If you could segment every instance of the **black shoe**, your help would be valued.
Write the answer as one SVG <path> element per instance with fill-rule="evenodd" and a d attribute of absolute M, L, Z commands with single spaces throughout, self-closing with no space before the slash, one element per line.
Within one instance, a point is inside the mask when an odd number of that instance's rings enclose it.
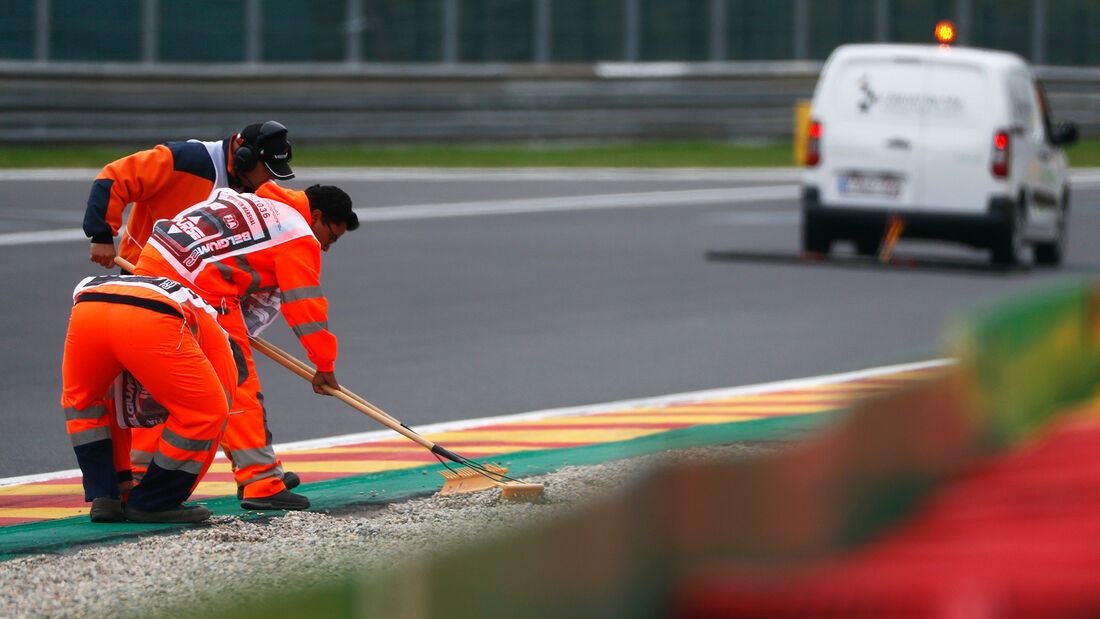
<path fill-rule="evenodd" d="M 310 502 L 307 497 L 291 492 L 288 490 L 284 490 L 274 495 L 266 497 L 254 497 L 243 499 L 241 503 L 241 508 L 249 510 L 303 510 L 310 507 Z"/>
<path fill-rule="evenodd" d="M 181 505 L 172 509 L 160 511 L 147 511 L 134 508 L 127 504 L 123 509 L 127 520 L 134 522 L 145 523 L 192 523 L 205 521 L 212 515 L 212 511 L 202 505 Z"/>
<path fill-rule="evenodd" d="M 287 489 L 292 489 L 298 486 L 301 482 L 300 478 L 296 473 L 289 471 L 284 472 L 282 480 Z M 237 486 L 237 500 L 244 500 L 244 491 L 243 486 Z"/>
<path fill-rule="evenodd" d="M 93 500 L 89 515 L 91 522 L 104 523 L 112 523 L 123 522 L 126 520 L 120 498 L 98 497 Z"/>

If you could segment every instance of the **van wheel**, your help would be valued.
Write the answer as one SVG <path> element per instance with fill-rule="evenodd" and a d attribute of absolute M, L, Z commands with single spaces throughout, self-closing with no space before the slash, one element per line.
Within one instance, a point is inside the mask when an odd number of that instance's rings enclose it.
<path fill-rule="evenodd" d="M 1034 245 L 1036 263 L 1045 266 L 1059 266 L 1063 262 L 1067 232 L 1068 206 L 1068 190 L 1063 198 L 1054 240 L 1049 243 L 1038 243 Z"/>
<path fill-rule="evenodd" d="M 1025 216 L 1023 202 L 1021 201 L 1014 206 L 1012 218 L 1004 222 L 1001 230 L 992 247 L 992 260 L 994 264 L 1011 267 L 1021 264 L 1025 243 L 1024 238 Z"/>
<path fill-rule="evenodd" d="M 827 228 L 807 213 L 804 213 L 802 224 L 802 248 L 804 252 L 824 254 L 829 254 L 833 240 Z"/>

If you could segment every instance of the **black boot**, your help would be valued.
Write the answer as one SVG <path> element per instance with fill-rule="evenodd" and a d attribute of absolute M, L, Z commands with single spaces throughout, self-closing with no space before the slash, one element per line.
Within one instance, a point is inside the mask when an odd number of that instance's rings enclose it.
<path fill-rule="evenodd" d="M 289 471 L 284 472 L 282 480 L 287 490 L 292 489 L 300 485 L 300 478 L 296 473 Z M 237 490 L 237 500 L 244 500 L 244 488 L 242 485 L 238 485 Z"/>
<path fill-rule="evenodd" d="M 253 497 L 242 500 L 241 505 L 242 509 L 255 510 L 303 510 L 310 507 L 310 502 L 307 497 L 292 492 L 288 490 L 284 490 L 274 495 L 266 497 Z"/>
<path fill-rule="evenodd" d="M 124 513 L 122 504 L 120 499 L 111 497 L 98 497 L 93 500 L 89 515 L 91 522 L 104 523 L 111 523 L 124 522 L 126 519 Z"/>
<path fill-rule="evenodd" d="M 181 523 L 200 522 L 208 519 L 212 513 L 208 508 L 201 506 L 186 506 L 182 503 L 190 496 L 190 491 L 197 478 L 196 474 L 177 469 L 164 469 L 154 459 L 139 484 L 130 492 L 124 511 L 127 519 L 136 522 L 171 523 Z"/>
<path fill-rule="evenodd" d="M 180 505 L 174 508 L 164 510 L 148 511 L 137 509 L 128 504 L 123 509 L 127 520 L 142 523 L 193 523 L 208 520 L 212 514 L 212 510 L 200 505 Z"/>

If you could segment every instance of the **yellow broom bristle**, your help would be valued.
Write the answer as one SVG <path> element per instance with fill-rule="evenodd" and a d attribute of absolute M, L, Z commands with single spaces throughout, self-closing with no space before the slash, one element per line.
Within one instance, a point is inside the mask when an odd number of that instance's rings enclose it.
<path fill-rule="evenodd" d="M 494 487 L 503 483 L 467 467 L 437 471 L 447 479 L 438 494 L 447 495 L 484 490 Z M 485 465 L 486 469 L 495 475 L 503 475 L 507 473 L 507 468 L 494 465 Z"/>
<path fill-rule="evenodd" d="M 462 493 L 473 492 L 489 489 L 497 486 L 501 486 L 501 499 L 513 501 L 534 501 L 543 493 L 544 484 L 527 483 L 514 481 L 499 481 L 470 468 L 458 468 L 438 471 L 446 480 L 438 494 L 444 496 Z M 487 465 L 483 467 L 493 474 L 500 476 L 506 475 L 508 469 L 495 465 Z"/>

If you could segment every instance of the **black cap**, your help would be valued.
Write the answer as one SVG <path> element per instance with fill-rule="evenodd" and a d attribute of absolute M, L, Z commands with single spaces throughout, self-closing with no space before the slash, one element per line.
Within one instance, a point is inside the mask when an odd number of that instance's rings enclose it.
<path fill-rule="evenodd" d="M 264 166 L 276 179 L 283 180 L 291 179 L 295 176 L 289 164 L 292 157 L 291 147 L 287 138 L 288 130 L 285 126 L 276 121 L 271 120 L 263 123 L 251 124 L 244 128 L 240 133 L 240 137 L 243 143 L 248 145 L 256 150 L 259 160 L 263 162 Z"/>

